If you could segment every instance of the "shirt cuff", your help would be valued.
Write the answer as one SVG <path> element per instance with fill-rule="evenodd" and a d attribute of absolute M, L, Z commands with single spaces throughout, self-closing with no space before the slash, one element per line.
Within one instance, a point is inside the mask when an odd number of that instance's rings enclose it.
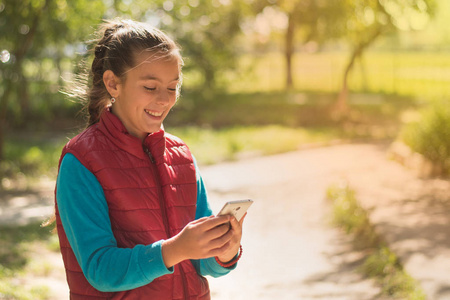
<path fill-rule="evenodd" d="M 215 257 L 211 257 L 206 259 L 201 260 L 201 263 L 206 270 L 207 268 L 208 272 L 207 273 L 213 277 L 218 277 L 223 276 L 227 274 L 231 271 L 235 269 L 237 267 L 237 263 L 233 265 L 230 267 L 226 268 L 219 265 L 216 260 Z"/>
<path fill-rule="evenodd" d="M 162 244 L 163 240 L 154 243 L 150 245 L 144 246 L 140 249 L 139 260 L 140 266 L 144 274 L 149 280 L 152 278 L 157 278 L 164 275 L 171 274 L 174 272 L 174 268 L 172 267 L 168 269 L 165 265 L 162 255 Z"/>

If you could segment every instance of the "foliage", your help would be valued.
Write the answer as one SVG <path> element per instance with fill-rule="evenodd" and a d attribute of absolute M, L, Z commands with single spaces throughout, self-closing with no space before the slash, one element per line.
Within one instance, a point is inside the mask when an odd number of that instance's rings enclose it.
<path fill-rule="evenodd" d="M 360 57 L 363 51 L 370 45 L 382 34 L 392 34 L 397 31 L 418 30 L 423 29 L 434 14 L 436 4 L 435 0 L 416 0 L 412 1 L 394 0 L 385 1 L 373 0 L 360 0 L 356 1 L 348 0 L 344 2 L 343 17 L 337 20 L 341 23 L 336 25 L 337 36 L 345 38 L 348 44 L 353 50 L 352 56 Z"/>
<path fill-rule="evenodd" d="M 270 126 L 250 127 L 239 126 L 217 130 L 210 128 L 188 127 L 165 128 L 171 133 L 176 135 L 184 140 L 189 146 L 199 163 L 204 164 L 210 164 L 228 160 L 232 160 L 247 156 L 275 154 L 296 150 L 301 146 L 314 143 L 328 143 L 337 138 L 339 133 L 328 129 L 316 129 L 292 128 L 276 125 L 268 125 Z"/>
<path fill-rule="evenodd" d="M 396 254 L 390 249 L 371 223 L 369 214 L 358 202 L 355 196 L 355 192 L 347 185 L 341 186 L 331 186 L 326 190 L 327 198 L 332 201 L 333 207 L 333 218 L 336 225 L 341 227 L 353 236 L 353 241 L 358 248 L 364 249 L 367 254 L 360 268 L 364 274 L 377 280 L 381 284 L 383 294 L 401 299 L 425 300 L 425 295 L 415 280 L 405 272 Z"/>
<path fill-rule="evenodd" d="M 239 52 L 240 48 L 236 42 L 236 36 L 241 32 L 240 23 L 243 16 L 246 12 L 246 5 L 241 1 L 236 0 L 224 1 L 197 0 L 193 1 L 162 1 L 157 1 L 158 7 L 154 15 L 161 20 L 159 26 L 170 33 L 181 46 L 183 51 L 183 56 L 186 58 L 184 70 L 200 75 L 201 81 L 200 85 L 206 95 L 210 90 L 215 89 L 218 83 L 218 74 L 235 67 L 235 57 Z"/>
<path fill-rule="evenodd" d="M 439 164 L 442 168 L 448 172 L 450 172 L 450 101 L 439 101 L 441 102 L 436 102 L 422 111 L 421 114 L 420 120 L 406 124 L 401 133 L 400 134 L 400 138 L 413 150 L 423 155 L 433 162 Z"/>
<path fill-rule="evenodd" d="M 48 287 L 44 286 L 37 286 L 29 288 L 23 288 L 23 286 L 14 283 L 7 279 L 3 280 L 0 275 L 0 295 L 1 299 L 27 300 L 42 300 L 49 299 L 49 291 Z"/>
<path fill-rule="evenodd" d="M 36 286 L 24 288 L 12 279 L 18 277 L 26 268 L 29 263 L 28 253 L 34 242 L 46 241 L 50 238 L 51 234 L 47 228 L 41 228 L 39 223 L 34 223 L 22 226 L 0 226 L 0 299 L 12 299 L 23 300 L 48 299 L 49 295 L 49 291 L 48 287 L 42 286 Z"/>
<path fill-rule="evenodd" d="M 369 216 L 365 209 L 360 206 L 355 196 L 355 192 L 347 186 L 333 186 L 327 189 L 327 198 L 333 201 L 333 223 L 344 229 L 347 233 L 355 236 L 355 244 L 361 248 L 365 248 L 376 247 L 380 241 L 378 236 L 372 231 L 372 226 L 370 222 Z"/>
<path fill-rule="evenodd" d="M 374 49 L 366 52 L 360 66 L 354 69 L 349 78 L 349 88 L 352 93 L 349 97 L 350 105 L 352 94 L 371 94 L 365 102 L 370 103 L 370 98 L 380 99 L 387 95 L 394 98 L 398 96 L 428 100 L 438 97 L 450 97 L 450 73 L 446 71 L 450 66 L 450 57 L 447 52 L 439 51 L 415 51 L 398 49 L 392 52 L 379 49 Z M 346 51 L 323 51 L 315 53 L 298 52 L 293 57 L 294 92 L 335 93 L 341 87 L 342 70 L 346 63 L 347 55 Z M 249 54 L 240 56 L 238 63 L 241 67 L 239 71 L 223 73 L 227 81 L 227 92 L 235 94 L 269 93 L 274 94 L 283 90 L 284 67 L 282 63 L 283 57 L 282 53 L 273 52 L 261 56 L 257 56 Z M 252 72 L 242 73 L 247 66 L 252 66 Z M 399 104 L 391 98 L 387 103 Z M 186 78 L 187 82 L 192 78 Z"/>
<path fill-rule="evenodd" d="M 40 223 L 33 223 L 23 226 L 1 226 L 0 229 L 0 262 L 2 266 L 11 270 L 21 269 L 28 263 L 27 253 L 29 243 L 36 241 L 45 241 L 50 238 L 51 234 L 48 228 L 41 228 Z"/>
<path fill-rule="evenodd" d="M 29 177 L 37 177 L 46 175 L 52 177 L 56 176 L 56 170 L 61 150 L 67 140 L 66 136 L 54 137 L 51 139 L 47 136 L 28 138 L 17 136 L 15 137 L 8 138 L 5 147 L 5 159 L 0 162 L 0 176 L 13 179 L 19 175 L 24 174 Z"/>
<path fill-rule="evenodd" d="M 274 1 L 258 0 L 255 5 L 258 15 L 262 15 L 266 12 L 268 8 L 276 8 L 276 11 L 280 11 L 285 14 L 286 20 L 284 42 L 284 53 L 286 64 L 285 73 L 286 85 L 286 89 L 289 90 L 293 88 L 292 59 L 296 49 L 296 45 L 304 45 L 311 42 L 314 44 L 320 43 L 334 36 L 337 20 L 344 18 L 341 10 L 345 9 L 341 2 L 336 0 L 326 1 L 303 1 L 305 0 L 290 1 L 282 0 Z M 298 37 L 301 37 L 301 42 L 296 42 Z M 262 9 L 262 13 L 258 11 Z"/>
<path fill-rule="evenodd" d="M 423 300 L 427 299 L 424 293 L 418 286 L 416 281 L 409 275 L 406 272 L 403 268 L 396 254 L 386 246 L 381 245 L 373 251 L 365 260 L 361 268 L 362 271 L 370 277 L 378 279 L 381 284 L 383 293 L 400 299 Z"/>
<path fill-rule="evenodd" d="M 367 50 L 380 36 L 400 30 L 406 30 L 415 29 L 416 26 L 424 26 L 429 17 L 432 16 L 434 0 L 419 0 L 413 1 L 393 0 L 387 1 L 371 0 L 369 1 L 363 0 L 357 1 L 345 1 L 346 12 L 340 20 L 346 24 L 340 27 L 345 30 L 340 33 L 345 38 L 352 49 L 346 66 L 343 73 L 343 81 L 337 101 L 336 106 L 336 111 L 338 115 L 346 111 L 348 107 L 347 101 L 349 88 L 348 85 L 348 78 L 357 60 L 361 60 L 362 56 Z M 417 25 L 417 19 L 426 20 L 424 24 Z"/>
<path fill-rule="evenodd" d="M 236 158 L 250 154 L 271 154 L 295 150 L 309 144 L 326 144 L 334 140 L 375 139 L 393 138 L 396 131 L 395 120 L 404 107 L 410 105 L 410 101 L 401 98 L 387 97 L 373 104 L 366 100 L 367 94 L 351 105 L 352 112 L 346 123 L 334 123 L 325 111 L 333 100 L 333 94 L 311 93 L 286 93 L 282 92 L 264 93 L 215 94 L 216 102 L 207 101 L 203 105 L 193 104 L 191 98 L 199 95 L 191 91 L 185 91 L 180 101 L 170 114 L 165 122 L 166 130 L 184 138 L 202 163 L 212 163 Z M 6 138 L 5 158 L 0 164 L 0 175 L 4 177 L 3 186 L 9 189 L 15 186 L 26 186 L 30 181 L 25 180 L 44 175 L 54 178 L 62 147 L 75 132 L 68 135 L 63 127 L 60 132 L 41 133 L 37 131 L 32 134 L 13 132 Z M 23 180 L 25 184 L 18 184 Z"/>
<path fill-rule="evenodd" d="M 87 38 L 91 29 L 90 27 L 102 18 L 104 7 L 102 1 L 90 1 L 86 0 L 70 1 L 27 0 L 21 1 L 7 0 L 2 2 L 3 9 L 0 13 L 0 43 L 10 54 L 10 60 L 4 63 L 0 71 L 0 77 L 4 82 L 2 98 L 9 95 L 9 100 L 5 99 L 5 105 L 13 114 L 7 121 L 21 124 L 31 116 L 32 111 L 41 117 L 50 111 L 52 106 L 58 106 L 57 93 L 62 83 L 61 78 L 65 72 L 71 71 L 71 66 L 65 62 L 67 58 L 73 59 L 75 52 L 84 50 L 79 48 L 81 40 Z"/>

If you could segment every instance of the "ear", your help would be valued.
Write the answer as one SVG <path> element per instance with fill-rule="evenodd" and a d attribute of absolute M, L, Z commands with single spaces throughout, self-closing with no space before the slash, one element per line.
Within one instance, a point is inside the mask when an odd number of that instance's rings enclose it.
<path fill-rule="evenodd" d="M 103 75 L 103 81 L 105 86 L 111 97 L 118 97 L 120 93 L 120 79 L 110 70 L 106 70 Z"/>

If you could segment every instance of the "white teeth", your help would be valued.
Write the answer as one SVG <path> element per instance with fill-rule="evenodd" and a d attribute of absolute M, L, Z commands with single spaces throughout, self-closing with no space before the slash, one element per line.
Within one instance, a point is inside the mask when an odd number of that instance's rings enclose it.
<path fill-rule="evenodd" d="M 159 117 L 162 116 L 163 112 L 155 112 L 147 110 L 145 110 L 145 112 L 153 116 Z"/>

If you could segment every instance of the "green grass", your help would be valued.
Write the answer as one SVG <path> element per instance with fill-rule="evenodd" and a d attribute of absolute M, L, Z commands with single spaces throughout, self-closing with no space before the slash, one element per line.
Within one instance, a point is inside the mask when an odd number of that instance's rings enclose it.
<path fill-rule="evenodd" d="M 211 164 L 227 160 L 233 160 L 243 156 L 256 155 L 266 155 L 291 151 L 299 149 L 302 145 L 314 143 L 326 143 L 337 138 L 339 134 L 330 129 L 319 129 L 291 128 L 274 125 L 254 127 L 234 127 L 215 130 L 210 128 L 190 127 L 183 128 L 179 127 L 173 128 L 166 128 L 169 132 L 183 139 L 189 146 L 191 150 L 201 164 Z"/>
<path fill-rule="evenodd" d="M 450 96 L 450 56 L 445 52 L 425 52 L 403 51 L 382 52 L 378 51 L 369 51 L 364 54 L 362 61 L 357 61 L 349 79 L 350 91 L 357 92 L 384 94 L 393 94 L 411 97 L 427 98 L 446 97 Z M 239 60 L 240 72 L 229 72 L 224 75 L 224 80 L 229 91 L 235 93 L 271 92 L 284 90 L 285 84 L 285 61 L 282 53 L 270 53 L 258 55 L 242 55 Z M 304 91 L 314 91 L 335 93 L 341 89 L 343 71 L 349 54 L 345 52 L 324 52 L 313 53 L 295 53 L 293 60 L 294 89 Z M 189 84 L 189 75 L 186 80 Z"/>
<path fill-rule="evenodd" d="M 400 139 L 414 151 L 423 155 L 432 162 L 439 168 L 437 175 L 443 175 L 450 174 L 450 100 L 446 101 L 441 101 L 434 103 L 424 110 L 420 112 L 418 121 L 408 123 L 404 126 L 399 136 Z"/>
<path fill-rule="evenodd" d="M 52 234 L 49 227 L 42 228 L 39 223 L 33 223 L 23 226 L 0 226 L 0 261 L 3 267 L 13 270 L 17 270 L 23 268 L 28 262 L 27 253 L 31 246 L 31 243 L 38 241 L 49 241 L 52 236 Z"/>
<path fill-rule="evenodd" d="M 185 139 L 202 162 L 211 163 L 236 158 L 245 153 L 271 154 L 293 150 L 306 143 L 325 142 L 334 139 L 394 139 L 400 128 L 399 116 L 404 109 L 417 107 L 418 100 L 450 96 L 450 57 L 446 53 L 406 52 L 382 52 L 370 51 L 365 54 L 361 64 L 357 63 L 350 79 L 350 88 L 352 92 L 349 97 L 350 112 L 342 122 L 336 122 L 332 119 L 330 111 L 340 87 L 343 68 L 348 54 L 344 52 L 296 53 L 294 57 L 294 89 L 289 92 L 284 92 L 284 59 L 282 53 L 243 55 L 239 58 L 239 69 L 234 72 L 225 72 L 220 79 L 222 89 L 212 90 L 196 89 L 196 76 L 187 71 L 181 98 L 165 122 L 166 128 Z M 43 174 L 52 177 L 56 175 L 56 168 L 60 152 L 67 139 L 42 137 L 31 132 L 26 136 L 8 135 L 5 145 L 5 160 L 0 163 L 0 177 L 7 178 L 39 177 Z M 10 185 L 7 179 L 1 185 Z"/>
<path fill-rule="evenodd" d="M 55 235 L 51 234 L 49 228 L 42 228 L 39 223 L 32 223 L 24 226 L 0 226 L 0 299 L 33 300 L 41 300 L 48 299 L 49 295 L 49 288 L 45 286 L 24 286 L 20 283 L 20 279 L 25 273 L 40 276 L 44 276 L 50 272 L 51 266 L 47 263 L 30 259 L 30 251 L 40 244 L 50 245 Z"/>
<path fill-rule="evenodd" d="M 15 284 L 4 280 L 0 276 L 0 299 L 17 300 L 44 300 L 49 299 L 49 288 L 44 286 L 36 286 L 29 288 L 25 288 L 19 284 Z"/>
<path fill-rule="evenodd" d="M 32 132 L 25 134 L 18 134 L 14 136 L 7 136 L 4 147 L 4 160 L 0 162 L 0 177 L 14 179 L 19 179 L 25 176 L 28 178 L 37 178 L 41 176 L 48 176 L 53 177 L 56 175 L 59 157 L 63 146 L 67 142 L 67 138 L 63 135 L 49 136 L 40 136 L 36 135 Z M 7 181 L 3 181 L 3 186 L 8 185 Z"/>
<path fill-rule="evenodd" d="M 395 253 L 391 251 L 388 247 L 381 245 L 379 247 L 375 248 L 365 260 L 361 268 L 362 272 L 369 276 L 378 280 L 381 285 L 383 294 L 391 296 L 398 299 L 419 300 L 425 300 L 426 296 L 418 284 L 403 268 L 398 258 Z"/>
<path fill-rule="evenodd" d="M 329 109 L 335 98 L 332 94 L 284 92 L 245 94 L 215 94 L 214 99 L 201 99 L 199 103 L 193 104 L 189 101 L 199 95 L 194 91 L 186 91 L 186 98 L 182 98 L 165 122 L 166 130 L 185 140 L 200 163 L 210 164 L 251 155 L 265 155 L 297 150 L 305 145 L 318 143 L 325 144 L 335 140 L 376 139 L 394 138 L 397 132 L 398 116 L 402 110 L 411 105 L 411 101 L 401 97 L 382 97 L 367 95 L 354 95 L 351 99 L 351 111 L 344 122 L 336 122 L 330 117 Z M 27 132 L 8 136 L 5 146 L 5 160 L 0 163 L 0 174 L 3 178 L 2 187 L 8 189 L 17 188 L 15 182 L 25 181 L 25 188 L 31 179 L 44 175 L 52 178 L 56 177 L 58 161 L 62 148 L 67 141 L 66 134 L 38 134 Z"/>
<path fill-rule="evenodd" d="M 426 300 L 425 295 L 417 282 L 404 270 L 400 261 L 396 254 L 391 250 L 383 239 L 375 230 L 374 226 L 371 224 L 368 212 L 360 206 L 355 196 L 355 192 L 347 186 L 332 186 L 327 189 L 327 198 L 332 201 L 333 207 L 333 223 L 340 227 L 353 236 L 354 244 L 358 250 L 364 250 L 367 254 L 360 269 L 366 276 L 376 279 L 381 286 L 383 294 L 397 299 L 420 300 Z"/>
<path fill-rule="evenodd" d="M 404 97 L 367 95 L 351 95 L 350 112 L 343 121 L 337 121 L 333 120 L 330 113 L 330 108 L 335 100 L 335 95 L 320 93 L 274 92 L 262 93 L 218 94 L 212 99 L 200 99 L 197 104 L 189 102 L 192 98 L 196 98 L 196 93 L 188 90 L 186 98 L 182 98 L 166 122 L 166 130 L 180 137 L 190 146 L 192 151 L 200 162 L 209 164 L 232 159 L 251 153 L 264 155 L 291 151 L 300 148 L 306 144 L 317 143 L 326 144 L 333 140 L 392 139 L 396 137 L 400 125 L 399 116 L 403 110 L 414 105 L 412 101 Z"/>

